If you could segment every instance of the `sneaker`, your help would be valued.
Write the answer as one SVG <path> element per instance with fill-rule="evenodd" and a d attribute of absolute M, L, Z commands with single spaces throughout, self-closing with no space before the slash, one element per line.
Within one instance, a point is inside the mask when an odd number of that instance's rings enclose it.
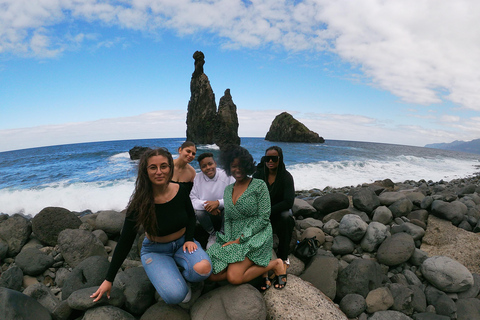
<path fill-rule="evenodd" d="M 207 242 L 206 249 L 207 249 L 216 242 L 216 235 L 215 233 L 211 233 L 209 237 Z"/>

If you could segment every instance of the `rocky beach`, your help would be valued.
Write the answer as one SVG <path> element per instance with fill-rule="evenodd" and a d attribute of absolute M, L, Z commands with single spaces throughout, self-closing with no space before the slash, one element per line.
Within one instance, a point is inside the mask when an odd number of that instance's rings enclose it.
<path fill-rule="evenodd" d="M 368 319 L 417 320 L 480 319 L 480 176 L 448 181 L 407 181 L 394 183 L 389 179 L 352 187 L 317 189 L 298 191 L 293 210 L 297 222 L 291 246 L 292 252 L 298 240 L 315 236 L 321 245 L 316 256 L 304 262 L 291 253 L 287 287 L 282 290 L 270 289 L 263 294 L 256 289 L 257 281 L 238 286 L 208 282 L 193 284 L 193 298 L 188 304 L 168 305 L 161 300 L 148 279 L 139 260 L 139 250 L 144 234 L 139 235 L 115 280 L 110 300 L 104 297 L 95 304 L 90 296 L 102 282 L 121 230 L 125 213 L 116 211 L 72 212 L 66 208 L 46 207 L 33 217 L 19 215 L 0 215 L 0 319 L 86 319 L 309 319 Z M 198 227 L 196 238 L 205 243 L 205 236 Z"/>

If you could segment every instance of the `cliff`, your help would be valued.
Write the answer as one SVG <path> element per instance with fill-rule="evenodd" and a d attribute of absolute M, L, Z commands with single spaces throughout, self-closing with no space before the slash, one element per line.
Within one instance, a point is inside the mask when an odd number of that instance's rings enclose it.
<path fill-rule="evenodd" d="M 275 117 L 265 137 L 265 140 L 271 141 L 290 142 L 322 143 L 326 141 L 316 133 L 310 130 L 303 124 L 297 120 L 293 118 L 293 116 L 286 112 L 283 112 Z"/>
<path fill-rule="evenodd" d="M 217 122 L 214 141 L 216 145 L 217 145 L 222 149 L 225 145 L 230 144 L 240 145 L 240 138 L 238 135 L 238 126 L 239 126 L 236 106 L 233 101 L 232 97 L 230 93 L 230 89 L 226 89 L 223 97 L 220 99 L 217 116 Z"/>
<path fill-rule="evenodd" d="M 477 154 L 480 154 L 480 139 L 474 139 L 476 140 L 466 141 L 459 141 L 457 140 L 450 143 L 442 143 L 428 144 L 424 146 L 428 148 L 433 148 L 454 151 L 465 152 Z"/>

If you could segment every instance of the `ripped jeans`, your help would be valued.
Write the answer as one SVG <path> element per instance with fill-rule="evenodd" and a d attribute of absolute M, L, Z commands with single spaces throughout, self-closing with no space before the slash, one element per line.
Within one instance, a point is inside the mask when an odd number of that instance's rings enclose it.
<path fill-rule="evenodd" d="M 189 291 L 186 281 L 191 282 L 199 282 L 203 281 L 209 277 L 211 272 L 204 274 L 200 274 L 195 271 L 193 267 L 195 264 L 203 260 L 211 262 L 209 257 L 198 242 L 194 241 L 198 247 L 196 251 L 191 254 L 183 252 L 183 245 L 186 237 L 182 236 L 181 238 L 167 243 L 160 243 L 152 241 L 145 237 L 142 245 L 141 254 L 141 260 L 147 275 L 159 294 L 166 303 L 171 304 L 177 304 L 183 301 Z"/>

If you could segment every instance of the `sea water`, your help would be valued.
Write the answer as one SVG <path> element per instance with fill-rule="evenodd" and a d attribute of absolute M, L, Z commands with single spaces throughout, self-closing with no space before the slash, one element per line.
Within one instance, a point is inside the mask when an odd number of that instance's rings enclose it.
<path fill-rule="evenodd" d="M 47 206 L 58 206 L 74 211 L 124 210 L 133 191 L 138 161 L 131 161 L 128 151 L 135 146 L 156 147 L 166 147 L 177 158 L 178 148 L 185 140 L 180 138 L 163 139 L 129 140 L 85 143 L 18 150 L 0 153 L 0 213 L 12 214 L 19 213 L 33 216 Z M 260 138 L 241 138 L 241 145 L 249 150 L 257 163 L 269 146 L 278 145 L 283 149 L 287 170 L 294 176 L 295 190 L 323 189 L 328 186 L 333 187 L 354 186 L 388 178 L 395 182 L 402 182 L 406 180 L 417 180 L 447 181 L 470 176 L 479 172 L 479 155 L 426 148 L 398 145 L 349 141 L 328 140 L 322 144 L 292 143 L 273 143 Z M 220 149 L 215 145 L 198 145 L 197 156 L 204 152 L 211 152 L 217 157 Z M 199 171 L 198 163 L 195 159 L 191 164 Z"/>

